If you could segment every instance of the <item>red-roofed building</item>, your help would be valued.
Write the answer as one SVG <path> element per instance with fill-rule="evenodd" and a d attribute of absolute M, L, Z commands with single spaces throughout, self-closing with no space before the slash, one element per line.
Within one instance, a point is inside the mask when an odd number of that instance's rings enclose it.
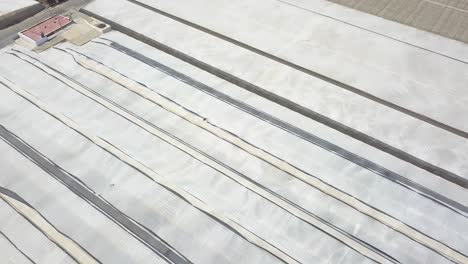
<path fill-rule="evenodd" d="M 34 44 L 38 46 L 42 44 L 55 35 L 59 31 L 68 25 L 72 22 L 69 18 L 62 15 L 58 15 L 50 18 L 30 28 L 19 33 L 19 36 L 25 40 Z"/>

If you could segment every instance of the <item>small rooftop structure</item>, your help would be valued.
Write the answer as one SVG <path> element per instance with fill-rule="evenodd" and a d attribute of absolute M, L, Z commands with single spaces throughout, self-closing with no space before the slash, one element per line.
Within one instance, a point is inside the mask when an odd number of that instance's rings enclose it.
<path fill-rule="evenodd" d="M 18 34 L 21 38 L 37 46 L 41 45 L 49 39 L 53 37 L 56 33 L 68 25 L 73 21 L 67 17 L 62 15 L 57 16 L 51 17 L 35 25 L 34 26 L 19 33 Z"/>

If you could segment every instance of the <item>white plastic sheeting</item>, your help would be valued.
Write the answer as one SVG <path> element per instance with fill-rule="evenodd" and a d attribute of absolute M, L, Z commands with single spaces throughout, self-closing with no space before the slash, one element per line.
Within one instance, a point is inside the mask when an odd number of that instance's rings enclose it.
<path fill-rule="evenodd" d="M 8 224 L 19 218 L 44 225 L 31 225 L 20 234 L 6 233 L 0 244 L 10 258 L 52 263 L 95 262 L 109 263 L 446 263 L 467 261 L 468 247 L 467 195 L 465 189 L 453 183 L 389 157 L 384 162 L 370 156 L 388 157 L 378 151 L 328 128 L 263 98 L 119 32 L 113 31 L 79 48 L 65 42 L 38 54 L 15 45 L 5 48 L 0 54 L 0 149 L 2 153 L 0 183 L 2 197 L 27 206 L 15 212 L 5 203 L 0 209 Z M 315 95 L 298 90 L 305 101 Z M 38 239 L 44 240 L 43 250 L 34 246 Z M 290 70 L 291 82 L 298 76 L 296 70 Z M 197 53 L 196 44 L 183 51 Z M 38 235 L 29 237 L 31 244 L 25 244 L 28 233 L 33 232 Z M 20 230 L 20 222 L 10 227 Z M 136 6 L 133 11 L 148 12 Z M 26 213 L 28 207 L 37 214 Z M 150 34 L 144 27 L 141 34 Z"/>

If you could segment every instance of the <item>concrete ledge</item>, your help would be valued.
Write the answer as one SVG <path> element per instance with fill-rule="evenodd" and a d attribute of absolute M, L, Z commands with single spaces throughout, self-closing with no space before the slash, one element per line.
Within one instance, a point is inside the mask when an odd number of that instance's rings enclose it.
<path fill-rule="evenodd" d="M 3 14 L 0 13 L 0 30 L 9 27 L 18 23 L 36 14 L 44 9 L 43 5 L 39 3 L 36 3 L 31 5 L 24 7 L 20 9 L 14 10 L 10 12 L 7 12 Z"/>

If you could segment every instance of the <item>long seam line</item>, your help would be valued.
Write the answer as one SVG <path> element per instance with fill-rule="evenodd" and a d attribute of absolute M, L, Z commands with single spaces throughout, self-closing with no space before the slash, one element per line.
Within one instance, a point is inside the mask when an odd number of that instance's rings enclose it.
<path fill-rule="evenodd" d="M 43 215 L 33 206 L 17 194 L 10 190 L 2 187 L 0 191 L 3 194 L 15 200 L 24 204 L 29 207 L 33 210 L 46 222 L 56 230 L 59 234 L 65 237 L 74 243 L 89 256 L 94 259 L 97 263 L 101 264 L 102 262 L 76 241 L 66 234 L 61 231 L 54 225 Z M 35 223 L 18 210 L 9 204 L 9 206 L 34 227 L 54 244 L 58 247 L 77 263 L 79 263 L 78 259 L 67 251 L 61 244 L 54 240 L 43 230 Z M 0 134 L 0 139 L 24 156 L 24 155 L 17 147 L 13 145 Z M 39 165 L 34 161 L 33 161 L 26 156 L 25 157 L 29 160 L 33 162 L 34 164 Z M 0 130 L 2 129 L 0 124 Z"/>
<path fill-rule="evenodd" d="M 468 190 L 468 180 L 454 173 L 432 164 L 394 147 L 384 142 L 338 122 L 282 97 L 272 93 L 248 82 L 187 55 L 172 48 L 112 21 L 89 11 L 83 9 L 82 12 L 88 15 L 93 16 L 109 24 L 115 29 L 136 39 L 146 44 L 162 51 L 179 59 L 195 66 L 220 78 L 236 85 L 273 102 L 278 104 L 306 117 L 316 121 L 369 145 L 420 168 L 462 187 Z"/>
<path fill-rule="evenodd" d="M 9 237 L 0 230 L 0 236 L 3 236 L 15 249 L 19 251 L 21 255 L 22 255 L 32 263 L 35 264 L 37 263 L 33 260 L 24 252 L 14 243 L 13 242 Z"/>
<path fill-rule="evenodd" d="M 424 245 L 422 246 L 424 246 L 438 254 L 452 262 L 454 262 L 448 258 L 443 254 L 440 252 L 436 251 L 433 249 Z M 384 214 L 387 215 L 385 212 L 383 212 L 377 208 L 374 207 L 369 205 L 366 202 L 366 205 L 372 208 L 372 209 Z M 460 214 L 459 212 L 455 211 L 451 208 L 450 208 L 443 204 L 439 204 L 443 206 L 444 206 L 458 214 Z M 449 247 L 445 244 L 429 236 L 428 237 L 438 242 L 444 244 L 442 245 Z M 461 254 L 460 252 L 450 247 L 449 248 L 452 250 L 456 252 Z M 413 227 L 410 227 L 413 229 L 421 233 L 422 232 L 418 230 Z M 416 241 L 412 238 L 408 237 L 412 240 L 421 244 L 420 242 Z M 82 55 L 83 56 L 88 57 L 76 51 L 73 51 Z M 274 156 L 270 153 L 267 154 Z M 355 197 L 350 195 L 352 197 L 356 199 Z M 434 200 L 432 201 L 436 202 L 438 201 Z M 402 232 L 398 231 L 396 231 L 400 233 Z M 97 62 L 101 64 L 103 63 Z M 400 184 L 400 185 L 402 184 L 398 183 L 396 184 Z M 394 229 L 390 227 L 390 228 L 394 230 Z"/>
<path fill-rule="evenodd" d="M 357 88 L 332 78 L 309 69 L 267 52 L 261 50 L 250 45 L 237 40 L 197 24 L 159 9 L 136 0 L 125 0 L 129 2 L 144 8 L 150 11 L 161 15 L 210 35 L 230 43 L 277 62 L 300 71 L 304 73 L 320 79 L 344 89 L 364 97 L 370 100 L 375 101 L 388 107 L 411 116 L 425 122 L 462 137 L 468 138 L 468 133 L 459 129 L 443 123 L 432 118 L 403 107 L 389 101 L 383 99 Z M 275 0 L 286 4 L 288 4 L 280 0 Z M 414 46 L 422 49 L 422 47 Z M 458 59 L 447 57 L 456 60 Z M 290 4 L 289 4 L 291 6 L 295 6 Z"/>
<path fill-rule="evenodd" d="M 80 197 L 88 201 L 98 208 L 122 226 L 128 229 L 132 234 L 140 239 L 147 246 L 161 256 L 167 261 L 177 264 L 187 264 L 191 263 L 173 251 L 161 242 L 153 238 L 153 236 L 127 218 L 119 211 L 105 202 L 83 186 L 70 176 L 62 169 L 57 165 L 52 163 L 43 157 L 35 149 L 23 142 L 16 136 L 0 124 L 0 136 L 26 157 L 32 160 L 45 171 L 51 174 L 69 189 Z"/>
<path fill-rule="evenodd" d="M 289 200 L 271 191 L 271 190 L 256 182 L 223 163 L 213 158 L 202 151 L 189 145 L 189 144 L 165 131 L 151 123 L 146 120 L 142 119 L 137 115 L 118 105 L 114 102 L 98 94 L 72 79 L 70 80 L 95 95 L 104 100 L 137 119 L 147 124 L 161 132 L 173 138 L 182 144 L 194 150 L 204 156 L 217 163 L 238 175 L 252 183 L 263 190 L 295 207 L 297 209 L 309 215 L 315 219 L 331 228 L 335 231 L 351 239 L 356 243 L 360 244 L 366 247 L 370 250 L 395 263 L 399 263 L 396 259 L 377 248 L 371 245 L 331 224 L 300 206 L 293 203 Z M 302 221 L 304 221 L 318 229 L 322 232 L 332 237 L 342 243 L 348 245 L 340 239 L 316 226 L 308 221 L 298 218 Z M 226 174 L 200 160 L 176 146 L 175 147 L 177 148 L 203 163 L 211 168 L 224 175 Z M 53 69 L 52 70 L 68 79 L 71 78 L 64 74 Z M 244 187 L 248 188 L 227 175 L 225 176 Z M 274 202 L 265 197 L 260 196 L 273 204 Z M 279 207 L 283 210 L 291 214 L 288 210 L 280 206 Z M 135 124 L 133 121 L 122 116 L 122 117 Z M 28 56 L 30 56 L 19 51 L 16 51 Z M 95 100 L 93 98 L 89 97 L 91 100 Z M 292 216 L 297 217 L 293 213 Z M 77 92 L 81 93 L 80 91 L 76 90 Z M 121 116 L 119 113 L 115 112 L 117 114 Z M 74 90 L 76 89 L 70 86 Z M 113 110 L 109 109 L 109 110 L 114 112 Z M 150 133 L 154 135 L 153 133 L 148 131 Z M 86 68 L 84 69 L 91 70 Z M 46 67 L 50 67 L 46 65 Z"/>
<path fill-rule="evenodd" d="M 455 208 L 463 212 L 468 214 L 468 207 L 457 202 L 429 189 L 402 176 L 379 165 L 342 148 L 318 137 L 308 132 L 281 120 L 235 99 L 185 75 L 167 66 L 153 60 L 110 39 L 111 46 L 99 42 L 95 42 L 115 49 L 148 65 L 164 73 L 197 89 L 202 91 L 211 96 L 227 103 L 263 121 L 273 125 L 294 135 L 333 153 L 389 180 L 402 186 L 451 210 L 465 217 L 467 217 L 452 209 Z M 449 205 L 453 208 L 446 206 Z"/>
<path fill-rule="evenodd" d="M 242 234 L 215 216 L 208 213 L 194 206 L 191 202 L 181 195 L 175 191 L 165 186 L 161 185 L 161 186 L 169 191 L 179 197 L 186 202 L 202 212 L 231 231 L 238 235 L 250 243 L 261 249 L 266 251 L 269 254 L 281 261 L 285 262 L 277 256 L 258 245 L 248 239 Z M 154 181 L 152 178 L 139 168 L 127 163 L 123 160 L 121 161 L 141 173 L 148 178 Z M 46 112 L 54 118 L 66 125 L 62 120 L 55 116 L 50 113 Z M 114 154 L 110 152 L 106 149 L 100 146 L 98 146 L 120 160 L 122 160 Z M 30 102 L 34 105 L 40 109 L 43 109 L 37 105 L 33 102 L 26 98 L 23 98 Z M 75 131 L 87 139 L 93 141 L 85 135 L 78 131 Z M 0 82 L 8 88 L 11 89 L 7 85 Z M 107 140 L 106 143 L 111 144 Z M 58 166 L 55 163 L 54 166 Z M 167 258 L 166 261 L 170 261 Z M 22 95 L 19 96 L 23 97 Z M 190 263 L 192 262 L 187 262 Z"/>
<path fill-rule="evenodd" d="M 380 212 L 385 214 L 385 213 L 376 208 L 369 205 L 367 206 L 369 206 L 373 209 Z M 437 253 L 442 256 L 442 257 L 447 258 L 447 257 L 443 255 L 439 252 L 437 252 L 435 251 Z M 456 250 L 452 248 L 450 248 L 458 253 L 461 253 Z M 85 55 L 81 55 L 86 57 L 88 56 Z M 430 249 L 434 251 L 433 249 L 432 248 L 428 248 Z M 419 230 L 415 229 L 416 230 L 419 232 L 420 232 Z M 74 51 L 75 52 L 79 53 L 80 52 Z M 436 240 L 437 241 L 441 243 L 440 241 Z M 429 237 L 432 239 L 435 239 L 433 238 Z M 415 239 L 409 238 L 413 240 Z M 448 245 L 443 244 L 446 246 Z M 451 261 L 450 258 L 449 260 Z"/>

